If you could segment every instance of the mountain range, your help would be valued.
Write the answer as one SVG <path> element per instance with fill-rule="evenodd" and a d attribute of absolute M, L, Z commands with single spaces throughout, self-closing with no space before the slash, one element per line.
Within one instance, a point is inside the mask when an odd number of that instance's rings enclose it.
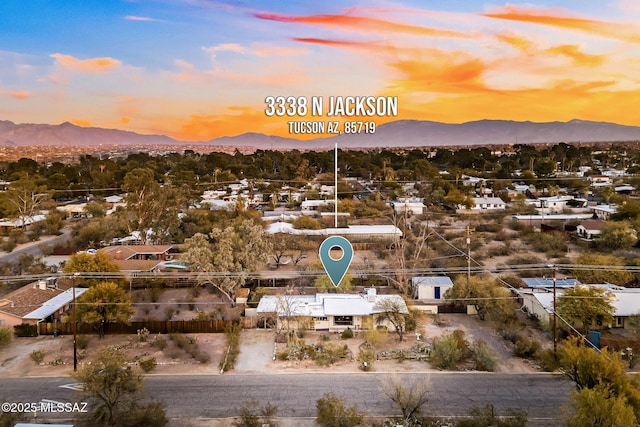
<path fill-rule="evenodd" d="M 186 143 L 163 135 L 146 135 L 128 131 L 90 127 L 80 127 L 67 122 L 58 125 L 40 124 L 16 124 L 10 121 L 0 121 L 0 146 L 86 146 L 109 145 L 175 145 L 198 144 L 220 146 L 239 146 L 281 150 L 292 149 L 330 149 L 337 142 L 340 148 L 409 147 L 426 147 L 549 143 L 583 143 L 640 141 L 640 126 L 631 126 L 574 119 L 567 122 L 542 122 L 495 120 L 482 120 L 456 124 L 449 124 L 429 121 L 401 120 L 379 125 L 374 134 L 344 134 L 333 137 L 321 136 L 317 138 L 303 141 L 293 138 L 286 138 L 255 133 L 247 133 L 236 136 L 218 138 L 207 141 Z"/>

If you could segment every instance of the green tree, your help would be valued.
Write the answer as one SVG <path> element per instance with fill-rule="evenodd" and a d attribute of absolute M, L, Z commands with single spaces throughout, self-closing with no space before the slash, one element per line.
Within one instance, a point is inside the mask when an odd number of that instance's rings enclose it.
<path fill-rule="evenodd" d="M 632 273 L 624 268 L 624 260 L 613 255 L 592 253 L 593 252 L 584 252 L 579 254 L 575 262 L 581 267 L 574 267 L 572 273 L 580 282 L 593 284 L 610 283 L 622 286 L 632 281 L 634 277 Z"/>
<path fill-rule="evenodd" d="M 509 290 L 499 285 L 496 280 L 488 277 L 478 276 L 472 276 L 468 278 L 465 276 L 460 276 L 454 280 L 454 286 L 449 289 L 445 295 L 446 299 L 458 304 L 465 305 L 473 305 L 480 319 L 483 320 L 487 319 L 496 320 L 506 323 L 515 318 L 515 312 L 513 304 L 513 297 Z"/>
<path fill-rule="evenodd" d="M 69 259 L 64 266 L 64 273 L 118 273 L 120 271 L 119 267 L 115 264 L 109 255 L 101 251 L 95 253 L 79 252 L 71 255 Z M 77 279 L 75 284 L 93 285 L 105 279 L 81 277 Z M 107 280 L 115 280 L 112 276 Z M 82 274 L 78 276 L 83 276 Z"/>
<path fill-rule="evenodd" d="M 561 370 L 570 379 L 575 382 L 577 390 L 581 395 L 573 398 L 571 403 L 577 406 L 575 412 L 577 417 L 577 410 L 592 400 L 594 414 L 606 415 L 602 413 L 608 408 L 616 407 L 624 414 L 629 410 L 624 407 L 624 401 L 632 409 L 636 420 L 640 420 L 640 383 L 638 377 L 629 375 L 626 369 L 628 365 L 618 352 L 599 351 L 583 344 L 576 337 L 572 337 L 558 346 L 558 358 Z M 585 424 L 588 425 L 617 425 L 619 424 Z M 592 390 L 592 392 L 581 392 L 584 390 Z M 620 425 L 638 425 L 633 423 Z M 581 420 L 578 416 L 576 420 Z"/>
<path fill-rule="evenodd" d="M 39 180 L 28 176 L 25 176 L 9 184 L 9 188 L 3 193 L 2 201 L 3 201 L 5 213 L 8 217 L 16 219 L 21 223 L 23 228 L 27 228 L 27 219 L 32 217 L 39 213 L 44 207 L 49 197 L 46 186 Z"/>
<path fill-rule="evenodd" d="M 629 249 L 638 242 L 638 234 L 636 230 L 630 226 L 630 224 L 626 222 L 614 222 L 608 224 L 601 234 L 597 241 L 597 246 L 602 249 L 609 251 L 613 251 L 623 249 Z"/>
<path fill-rule="evenodd" d="M 356 405 L 347 408 L 345 399 L 337 397 L 334 393 L 324 393 L 322 397 L 316 401 L 316 421 L 320 426 L 327 427 L 355 427 L 361 425 L 363 421 L 363 415 L 358 409 Z"/>
<path fill-rule="evenodd" d="M 200 233 L 185 241 L 185 252 L 181 259 L 188 263 L 192 270 L 202 273 L 199 279 L 201 283 L 210 283 L 233 301 L 233 293 L 244 284 L 247 274 L 256 271 L 261 263 L 266 263 L 272 250 L 271 244 L 271 238 L 264 230 L 261 225 L 255 223 L 251 220 L 244 220 L 238 227 L 214 228 L 209 235 L 210 239 Z M 229 273 L 226 275 L 213 275 L 206 273 Z"/>
<path fill-rule="evenodd" d="M 604 289 L 591 286 L 575 286 L 565 290 L 564 294 L 558 298 L 556 308 L 558 315 L 568 320 L 575 326 L 579 323 L 585 335 L 594 322 L 598 322 L 603 325 L 612 323 L 613 319 L 614 308 L 607 293 L 608 291 Z"/>
<path fill-rule="evenodd" d="M 147 243 L 148 237 L 156 241 L 165 241 L 168 237 L 179 225 L 178 213 L 181 207 L 182 199 L 180 192 L 170 185 L 162 186 L 156 181 L 153 170 L 146 168 L 136 168 L 125 175 L 122 189 L 127 192 L 124 200 L 127 204 L 127 211 L 130 217 L 130 231 L 138 231 L 143 244 Z"/>
<path fill-rule="evenodd" d="M 129 318 L 134 312 L 131 298 L 126 293 L 116 282 L 102 282 L 96 284 L 87 290 L 78 298 L 77 305 L 77 313 L 80 321 L 92 324 L 98 330 L 100 338 L 104 337 L 105 329 L 109 323 L 114 322 L 129 323 Z"/>
<path fill-rule="evenodd" d="M 618 427 L 637 426 L 638 422 L 633 407 L 629 405 L 626 397 L 613 395 L 607 387 L 599 386 L 595 388 L 587 388 L 574 392 L 569 402 L 570 408 L 565 409 L 565 425 L 568 427 L 582 427 L 603 426 Z"/>
<path fill-rule="evenodd" d="M 90 364 L 85 364 L 72 376 L 83 385 L 83 389 L 80 393 L 81 397 L 94 400 L 86 425 L 110 427 L 132 427 L 136 426 L 161 427 L 168 424 L 162 405 L 155 403 L 143 405 L 143 375 L 136 366 L 130 366 L 127 356 L 109 346 L 100 350 L 98 358 Z"/>

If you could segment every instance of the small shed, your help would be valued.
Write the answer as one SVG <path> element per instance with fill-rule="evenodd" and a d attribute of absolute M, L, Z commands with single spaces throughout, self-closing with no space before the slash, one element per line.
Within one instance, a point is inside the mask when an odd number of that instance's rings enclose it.
<path fill-rule="evenodd" d="M 421 300 L 443 300 L 445 292 L 453 286 L 452 280 L 447 276 L 420 276 L 412 278 L 412 287 L 414 295 L 414 299 Z"/>

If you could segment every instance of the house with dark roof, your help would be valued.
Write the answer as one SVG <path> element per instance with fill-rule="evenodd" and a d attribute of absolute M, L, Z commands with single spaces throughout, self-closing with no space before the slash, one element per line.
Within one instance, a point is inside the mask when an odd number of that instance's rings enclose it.
<path fill-rule="evenodd" d="M 577 226 L 576 231 L 581 238 L 588 240 L 592 240 L 599 237 L 604 229 L 607 227 L 606 221 L 598 220 L 588 220 L 584 221 Z"/>

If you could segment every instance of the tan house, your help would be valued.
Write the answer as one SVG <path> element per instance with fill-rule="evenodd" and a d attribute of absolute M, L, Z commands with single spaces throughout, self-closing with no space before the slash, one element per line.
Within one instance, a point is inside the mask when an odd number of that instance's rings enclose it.
<path fill-rule="evenodd" d="M 50 322 L 56 322 L 61 320 L 61 316 L 70 309 L 73 299 L 73 289 L 66 285 L 59 285 L 52 280 L 41 280 L 13 291 L 0 299 L 0 326 L 13 326 L 23 324 L 35 325 L 43 321 Z M 83 294 L 88 288 L 76 288 L 76 298 Z"/>
<path fill-rule="evenodd" d="M 390 322 L 382 320 L 382 315 L 385 311 L 384 307 L 391 306 L 398 309 L 401 313 L 408 314 L 409 312 L 404 299 L 398 295 L 377 295 L 376 290 L 372 288 L 367 290 L 366 294 L 335 294 L 327 293 L 312 295 L 266 295 L 261 298 L 257 308 L 257 316 L 263 317 L 275 316 L 278 330 L 289 329 L 293 330 L 302 329 L 321 331 L 340 332 L 349 328 L 355 331 L 371 329 L 379 325 L 385 326 L 391 331 L 396 330 Z"/>

